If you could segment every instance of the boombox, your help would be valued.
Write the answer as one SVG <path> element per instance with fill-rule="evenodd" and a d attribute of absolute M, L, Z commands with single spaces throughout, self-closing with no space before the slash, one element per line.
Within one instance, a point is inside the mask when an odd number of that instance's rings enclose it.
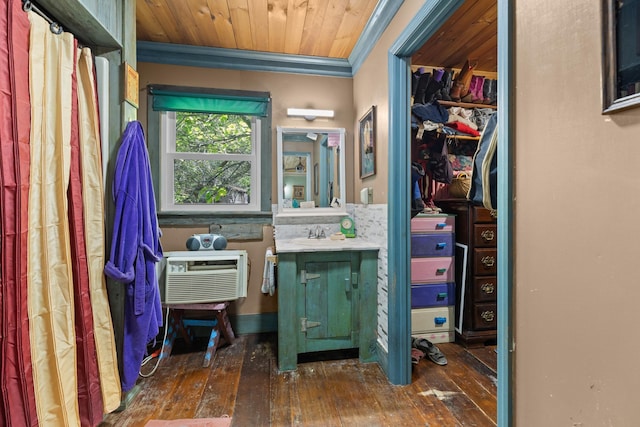
<path fill-rule="evenodd" d="M 187 239 L 186 245 L 187 249 L 191 251 L 206 250 L 224 250 L 227 245 L 227 241 L 225 237 L 221 235 L 215 234 L 195 234 Z"/>

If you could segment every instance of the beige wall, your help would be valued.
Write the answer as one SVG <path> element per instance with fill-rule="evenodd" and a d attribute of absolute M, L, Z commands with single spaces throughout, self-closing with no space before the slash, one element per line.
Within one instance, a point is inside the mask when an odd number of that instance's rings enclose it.
<path fill-rule="evenodd" d="M 638 305 L 640 290 L 637 272 L 640 201 L 636 193 L 640 185 L 640 176 L 635 169 L 640 155 L 640 108 L 609 116 L 601 115 L 601 2 L 597 0 L 535 1 L 516 1 L 515 88 L 515 205 L 515 302 L 516 418 L 520 426 L 580 425 L 589 426 L 638 426 L 640 411 L 638 403 L 640 342 L 636 338 L 640 312 Z"/>
<path fill-rule="evenodd" d="M 343 127 L 347 129 L 346 148 L 346 159 L 353 158 L 353 135 L 351 131 L 354 122 L 352 94 L 352 78 L 321 77 L 292 74 L 215 69 L 144 63 L 138 63 L 141 89 L 139 119 L 146 128 L 147 103 L 145 88 L 150 84 L 160 84 L 260 91 L 270 92 L 272 99 L 272 164 L 276 165 L 276 126 L 301 127 Z M 273 245 L 272 227 L 264 227 L 262 241 L 249 241 L 229 242 L 228 249 L 247 249 L 250 265 L 248 296 L 245 300 L 235 302 L 230 309 L 231 313 L 242 314 L 272 313 L 277 311 L 277 298 L 263 295 L 260 291 L 264 266 L 264 255 L 267 247 Z M 163 227 L 162 243 L 165 251 L 178 250 L 185 250 L 186 239 L 193 233 L 207 233 L 209 228 Z M 320 119 L 310 122 L 302 118 L 290 118 L 285 115 L 287 107 L 335 109 L 335 119 Z M 347 167 L 346 175 L 347 187 L 347 202 L 353 202 L 353 191 L 354 173 L 352 168 Z M 277 179 L 275 166 L 273 172 L 273 181 L 272 200 L 277 201 L 276 185 Z"/>

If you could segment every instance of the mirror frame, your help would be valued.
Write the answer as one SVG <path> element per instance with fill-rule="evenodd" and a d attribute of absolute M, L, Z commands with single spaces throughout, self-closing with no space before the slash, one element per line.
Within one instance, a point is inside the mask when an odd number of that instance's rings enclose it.
<path fill-rule="evenodd" d="M 296 216 L 310 216 L 319 215 L 323 216 L 336 215 L 343 216 L 346 212 L 346 191 L 345 152 L 346 128 L 324 128 L 302 127 L 289 127 L 277 126 L 277 211 L 279 215 Z M 338 198 L 342 201 L 341 206 L 336 208 L 330 207 L 317 207 L 312 209 L 290 208 L 284 208 L 282 187 L 284 182 L 283 169 L 283 157 L 284 153 L 283 144 L 283 134 L 290 133 L 310 133 L 339 133 L 340 137 L 339 148 L 340 152 L 339 163 L 340 194 Z"/>

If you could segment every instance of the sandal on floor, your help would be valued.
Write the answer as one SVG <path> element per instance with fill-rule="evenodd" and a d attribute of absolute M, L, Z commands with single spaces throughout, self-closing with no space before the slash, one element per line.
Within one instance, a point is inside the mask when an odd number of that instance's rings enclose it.
<path fill-rule="evenodd" d="M 436 345 L 427 340 L 423 338 L 412 338 L 412 347 L 421 351 L 424 352 L 429 359 L 438 365 L 443 366 L 448 363 L 446 358 Z"/>
<path fill-rule="evenodd" d="M 411 351 L 411 360 L 413 365 L 418 364 L 421 359 L 425 357 L 425 353 L 420 350 L 416 348 L 412 348 Z"/>

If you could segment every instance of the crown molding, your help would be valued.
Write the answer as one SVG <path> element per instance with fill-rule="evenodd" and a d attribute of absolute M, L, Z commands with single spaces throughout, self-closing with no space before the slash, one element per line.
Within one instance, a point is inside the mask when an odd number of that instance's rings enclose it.
<path fill-rule="evenodd" d="M 352 68 L 352 75 L 355 75 L 392 20 L 399 9 L 405 0 L 380 0 L 377 4 L 373 12 L 348 58 Z"/>
<path fill-rule="evenodd" d="M 296 55 L 260 52 L 165 43 L 138 41 L 137 46 L 137 61 L 211 68 L 222 68 L 238 70 L 278 72 L 340 77 L 352 77 L 351 66 L 347 59 L 341 59 Z"/>

